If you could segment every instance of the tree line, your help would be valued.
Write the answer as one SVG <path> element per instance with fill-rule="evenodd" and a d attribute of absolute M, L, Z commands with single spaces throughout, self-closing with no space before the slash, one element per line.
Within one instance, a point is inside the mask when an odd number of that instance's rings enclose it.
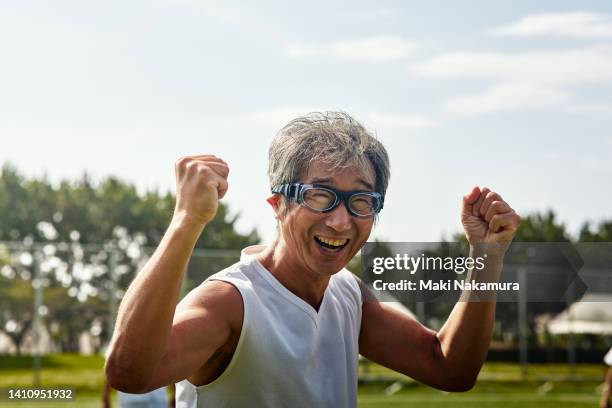
<path fill-rule="evenodd" d="M 134 185 L 115 177 L 107 177 L 96 183 L 85 173 L 76 181 L 64 180 L 54 186 L 46 177 L 36 178 L 25 177 L 13 166 L 5 164 L 0 173 L 0 331 L 11 338 L 18 352 L 34 322 L 34 284 L 43 286 L 43 303 L 38 313 L 48 334 L 61 351 L 78 351 L 80 334 L 88 332 L 100 339 L 100 345 L 109 338 L 112 319 L 112 303 L 118 301 L 134 275 L 142 266 L 152 247 L 157 246 L 171 219 L 175 201 L 174 195 L 153 190 L 140 194 Z M 216 218 L 207 226 L 195 247 L 216 250 L 235 250 L 260 242 L 256 229 L 242 235 L 234 228 L 239 215 L 231 216 L 226 205 L 220 202 Z M 236 260 L 234 256 L 224 257 L 213 257 L 205 261 L 195 257 L 190 264 L 184 290 L 190 289 L 215 270 L 219 270 Z"/>
<path fill-rule="evenodd" d="M 32 282 L 36 264 L 40 269 L 40 283 L 44 288 L 43 308 L 38 311 L 49 335 L 60 351 L 77 351 L 79 334 L 87 331 L 107 341 L 113 317 L 109 305 L 117 301 L 147 256 L 146 247 L 155 247 L 161 239 L 171 218 L 175 200 L 174 194 L 153 190 L 140 194 L 134 185 L 115 177 L 107 177 L 96 183 L 86 173 L 74 181 L 64 180 L 55 185 L 45 177 L 25 177 L 13 166 L 5 163 L 0 172 L 0 331 L 9 336 L 17 347 L 21 345 L 32 324 L 34 315 Z M 603 221 L 596 224 L 584 222 L 577 236 L 572 236 L 553 210 L 525 215 L 515 238 L 516 242 L 612 242 L 612 221 Z M 243 235 L 234 230 L 238 215 L 230 216 L 227 206 L 221 202 L 216 218 L 207 227 L 195 247 L 219 250 L 235 250 L 260 242 L 256 230 Z M 202 259 L 195 256 L 191 261 L 184 290 L 188 290 L 208 275 L 234 262 L 232 255 Z M 507 303 L 497 307 L 502 332 L 515 324 L 517 304 Z M 561 309 L 564 305 L 534 305 L 529 305 L 529 318 L 532 331 L 535 316 L 545 311 Z M 434 316 L 447 316 L 446 305 L 427 305 L 428 313 Z M 348 267 L 354 271 L 359 268 L 359 261 L 354 259 Z M 452 236 L 453 241 L 464 241 L 463 233 Z M 114 277 L 109 272 L 112 267 L 116 272 Z M 13 248 L 5 243 L 18 243 Z M 44 244 L 36 249 L 34 243 Z"/>
<path fill-rule="evenodd" d="M 0 241 L 21 241 L 29 237 L 35 241 L 47 238 L 37 225 L 41 222 L 53 223 L 57 233 L 54 241 L 71 241 L 77 232 L 80 243 L 103 243 L 111 237 L 115 227 L 122 226 L 132 233 L 138 232 L 144 234 L 146 245 L 154 246 L 160 241 L 172 215 L 175 201 L 175 196 L 171 192 L 164 193 L 154 190 L 139 195 L 135 186 L 115 177 L 108 177 L 95 184 L 86 173 L 76 181 L 62 180 L 57 187 L 45 178 L 27 178 L 20 174 L 14 166 L 6 164 L 2 168 L 0 176 Z M 241 248 L 259 241 L 258 233 L 254 230 L 247 234 L 239 234 L 234 228 L 238 215 L 230 217 L 227 206 L 221 203 L 216 217 L 207 227 L 195 246 L 216 249 Z"/>

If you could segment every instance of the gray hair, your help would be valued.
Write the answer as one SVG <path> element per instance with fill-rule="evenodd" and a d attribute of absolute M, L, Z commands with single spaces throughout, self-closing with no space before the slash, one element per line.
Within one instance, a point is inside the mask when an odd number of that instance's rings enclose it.
<path fill-rule="evenodd" d="M 296 182 L 305 174 L 311 162 L 315 160 L 320 160 L 331 165 L 333 169 L 340 169 L 354 166 L 368 173 L 372 168 L 376 179 L 375 190 L 384 195 L 386 191 L 390 175 L 388 154 L 382 143 L 366 130 L 360 123 L 344 112 L 328 111 L 326 112 L 314 112 L 294 119 L 281 129 L 273 140 L 269 149 L 269 161 L 268 172 L 271 188 L 281 184 Z"/>

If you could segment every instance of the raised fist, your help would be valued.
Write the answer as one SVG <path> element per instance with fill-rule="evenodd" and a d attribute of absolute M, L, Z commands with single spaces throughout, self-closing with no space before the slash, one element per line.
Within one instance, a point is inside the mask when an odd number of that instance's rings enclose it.
<path fill-rule="evenodd" d="M 512 240 L 520 224 L 521 220 L 520 216 L 504 201 L 498 193 L 491 191 L 486 187 L 481 190 L 479 187 L 474 187 L 470 193 L 463 197 L 461 215 L 461 219 L 465 232 L 467 238 L 470 244 L 485 243 L 510 243 Z"/>
<path fill-rule="evenodd" d="M 218 207 L 218 201 L 226 194 L 228 187 L 227 179 L 229 172 L 229 167 L 225 161 L 213 155 L 199 155 L 180 158 L 175 165 L 177 190 L 176 195 L 176 203 L 174 217 L 178 217 L 182 220 L 202 226 L 208 223 L 215 217 Z"/>

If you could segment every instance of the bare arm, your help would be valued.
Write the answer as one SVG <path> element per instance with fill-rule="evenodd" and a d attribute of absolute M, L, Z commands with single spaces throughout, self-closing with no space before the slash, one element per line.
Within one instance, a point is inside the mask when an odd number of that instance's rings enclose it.
<path fill-rule="evenodd" d="M 408 315 L 382 302 L 370 301 L 363 303 L 362 312 L 362 324 L 359 342 L 361 354 L 370 360 L 401 373 L 409 376 L 423 383 L 436 388 L 449 391 L 459 391 L 465 388 L 454 384 L 445 377 L 449 373 L 444 370 L 445 359 L 442 353 L 440 344 L 435 332 L 427 328 Z"/>
<path fill-rule="evenodd" d="M 446 322 L 438 333 L 428 329 L 409 316 L 382 303 L 368 301 L 363 303 L 362 327 L 360 338 L 360 352 L 366 357 L 385 366 L 410 376 L 430 386 L 449 391 L 464 391 L 473 387 L 489 347 L 495 316 L 495 295 L 489 292 L 485 301 L 475 302 L 457 302 Z M 501 272 L 503 255 L 520 222 L 520 217 L 496 194 L 484 189 L 475 189 L 463 200 L 462 219 L 468 240 L 475 243 L 471 248 L 470 257 L 480 257 L 486 251 L 488 256 L 484 273 L 480 275 L 472 270 L 469 278 L 479 281 L 497 281 Z M 462 300 L 470 300 L 472 293 L 465 292 Z"/>
<path fill-rule="evenodd" d="M 494 292 L 486 294 L 485 301 L 477 301 L 469 298 L 473 295 L 468 291 L 464 291 L 462 298 L 454 307 L 445 323 L 438 333 L 441 353 L 444 357 L 444 370 L 453 376 L 452 381 L 460 384 L 468 389 L 473 386 L 484 362 L 490 345 L 495 318 L 496 301 Z M 475 270 L 471 270 L 467 280 L 481 282 L 498 281 L 501 273 L 502 259 L 500 255 L 494 255 L 487 253 L 486 269 L 481 278 Z M 474 258 L 484 256 L 480 249 L 472 248 L 470 256 Z"/>
<path fill-rule="evenodd" d="M 375 362 L 411 377 L 429 386 L 448 391 L 465 391 L 473 387 L 488 350 L 495 316 L 495 301 L 479 302 L 457 302 L 445 323 L 438 333 L 427 328 L 411 317 L 385 304 L 372 300 L 363 303 L 362 328 L 360 338 L 360 353 Z M 473 274 L 470 278 L 479 279 Z"/>
<path fill-rule="evenodd" d="M 227 166 L 221 159 L 207 155 L 184 158 L 178 161 L 176 166 L 177 180 L 177 201 L 174 216 L 166 233 L 153 255 L 131 284 L 121 303 L 105 369 L 107 379 L 112 387 L 127 392 L 144 392 L 161 379 L 170 379 L 187 375 L 204 363 L 206 358 L 225 341 L 230 330 L 229 324 L 219 320 L 223 314 L 212 314 L 223 303 L 223 299 L 232 295 L 222 294 L 203 304 L 196 304 L 174 316 L 184 272 L 198 237 L 216 213 L 219 198 L 227 191 Z M 206 337 L 204 347 L 197 348 L 194 340 L 203 340 L 195 336 L 191 337 L 185 334 L 196 327 L 204 330 Z M 185 352 L 178 353 L 179 348 Z"/>

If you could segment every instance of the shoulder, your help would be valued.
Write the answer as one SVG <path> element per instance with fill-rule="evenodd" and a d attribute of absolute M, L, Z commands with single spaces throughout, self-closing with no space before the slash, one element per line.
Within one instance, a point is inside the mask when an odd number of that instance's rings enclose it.
<path fill-rule="evenodd" d="M 256 272 L 256 267 L 255 260 L 249 257 L 248 259 L 240 261 L 208 277 L 204 283 L 212 281 L 224 281 L 233 284 L 239 291 L 246 286 L 250 286 Z"/>
<path fill-rule="evenodd" d="M 244 310 L 242 295 L 236 285 L 224 280 L 218 280 L 207 280 L 191 291 L 179 302 L 176 309 L 175 316 L 187 315 L 191 318 L 199 320 L 209 325 L 220 326 L 231 331 L 240 331 L 242 325 Z"/>
<path fill-rule="evenodd" d="M 188 293 L 178 305 L 177 310 L 178 311 L 185 307 L 191 308 L 194 307 L 234 307 L 242 304 L 243 302 L 241 293 L 243 288 L 249 285 L 251 279 L 250 274 L 252 267 L 251 262 L 240 261 L 210 276 L 197 287 Z"/>

